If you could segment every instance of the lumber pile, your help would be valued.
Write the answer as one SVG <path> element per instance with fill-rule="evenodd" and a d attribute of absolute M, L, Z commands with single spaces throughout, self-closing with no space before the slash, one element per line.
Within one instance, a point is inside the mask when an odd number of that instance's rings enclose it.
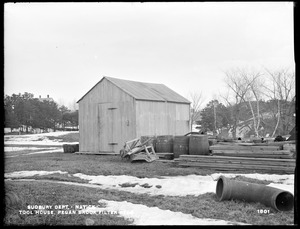
<path fill-rule="evenodd" d="M 210 146 L 210 149 L 212 153 L 212 155 L 221 156 L 245 157 L 264 158 L 290 159 L 293 158 L 293 154 L 290 149 L 284 150 L 282 150 L 282 146 L 272 146 L 250 145 L 213 145 L 215 146 Z"/>
<path fill-rule="evenodd" d="M 225 171 L 227 170 L 232 171 L 232 170 L 237 171 L 254 170 L 275 173 L 286 173 L 290 174 L 294 173 L 295 169 L 295 159 L 283 159 L 261 158 L 239 157 L 219 156 L 185 155 L 181 155 L 176 161 L 179 166 L 196 167 L 206 168 L 211 169 Z"/>
<path fill-rule="evenodd" d="M 198 167 L 211 169 L 224 171 L 231 170 L 237 171 L 254 170 L 275 173 L 286 173 L 290 174 L 295 172 L 295 158 L 296 152 L 294 143 L 289 142 L 288 144 L 284 143 L 278 144 L 234 143 L 224 143 L 210 146 L 211 155 L 180 155 L 179 159 L 174 159 L 179 166 Z"/>

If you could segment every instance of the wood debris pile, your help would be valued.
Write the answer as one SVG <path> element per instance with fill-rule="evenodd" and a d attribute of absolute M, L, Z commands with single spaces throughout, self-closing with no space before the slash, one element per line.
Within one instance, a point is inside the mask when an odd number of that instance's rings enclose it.
<path fill-rule="evenodd" d="M 148 143 L 151 141 L 151 138 L 146 141 L 142 143 L 140 139 L 138 138 L 137 138 L 132 140 L 125 143 L 124 147 L 121 151 L 120 149 L 120 154 L 121 158 L 127 159 L 131 161 L 131 162 L 136 161 L 142 161 L 151 162 L 155 160 L 159 159 L 155 152 L 153 145 Z"/>

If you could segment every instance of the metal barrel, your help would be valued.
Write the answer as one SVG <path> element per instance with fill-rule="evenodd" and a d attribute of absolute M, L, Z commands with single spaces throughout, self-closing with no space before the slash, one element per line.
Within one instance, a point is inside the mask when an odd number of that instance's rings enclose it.
<path fill-rule="evenodd" d="M 208 155 L 209 153 L 209 147 L 208 136 L 206 135 L 191 135 L 189 139 L 189 154 L 192 155 Z"/>
<path fill-rule="evenodd" d="M 180 155 L 184 154 L 188 154 L 189 152 L 189 136 L 174 136 L 173 144 L 174 158 L 178 158 Z"/>
<path fill-rule="evenodd" d="M 160 135 L 162 136 L 157 136 L 157 140 L 155 146 L 156 144 L 156 152 L 166 152 L 173 153 L 173 136 L 171 135 Z"/>

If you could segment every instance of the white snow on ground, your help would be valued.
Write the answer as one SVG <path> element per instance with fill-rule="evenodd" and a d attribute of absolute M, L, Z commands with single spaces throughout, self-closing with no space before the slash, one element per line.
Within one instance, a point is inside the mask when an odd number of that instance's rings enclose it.
<path fill-rule="evenodd" d="M 287 175 L 267 174 L 257 174 L 259 173 L 251 174 L 229 174 L 215 173 L 211 175 L 214 180 L 216 180 L 222 175 L 228 178 L 233 178 L 237 176 L 244 176 L 250 178 L 261 180 L 264 180 L 272 182 L 273 183 L 268 184 L 267 186 L 273 187 L 287 191 L 288 191 L 294 195 L 294 176 L 293 174 Z"/>
<path fill-rule="evenodd" d="M 125 201 L 111 201 L 102 199 L 97 202 L 106 204 L 105 208 L 91 207 L 87 208 L 86 211 L 91 212 L 97 212 L 103 211 L 114 212 L 118 212 L 120 216 L 122 216 L 125 218 L 133 220 L 133 225 L 228 225 L 245 224 L 243 223 L 236 223 L 223 220 L 214 219 L 206 218 L 199 218 L 195 217 L 190 214 L 185 214 L 180 212 L 176 212 L 168 210 L 163 210 L 156 207 L 150 207 L 140 204 L 135 204 Z"/>
<path fill-rule="evenodd" d="M 57 139 L 52 140 L 48 139 L 48 136 L 56 136 L 54 137 L 65 135 L 71 133 L 78 133 L 78 131 L 66 131 L 62 132 L 54 132 L 37 134 L 19 135 L 5 135 L 4 137 L 4 141 L 6 144 L 27 145 L 25 144 L 43 145 L 56 145 L 69 144 L 70 142 L 62 142 L 61 140 Z M 77 142 L 71 142 L 73 143 L 79 143 Z"/>
<path fill-rule="evenodd" d="M 21 171 L 9 173 L 5 173 L 5 178 L 13 178 L 28 177 L 32 176 L 39 175 L 39 176 L 52 174 L 56 173 L 63 174 L 67 174 L 67 172 L 63 172 L 59 170 L 57 171 Z"/>
<path fill-rule="evenodd" d="M 38 145 L 45 146 L 43 145 L 56 146 L 62 146 L 64 144 L 75 144 L 77 143 L 78 145 L 78 142 L 71 142 L 73 143 L 67 142 L 60 142 L 44 139 L 46 140 L 38 141 L 6 141 L 5 144 L 22 145 Z"/>
<path fill-rule="evenodd" d="M 217 181 L 212 178 L 221 175 L 219 174 L 215 174 L 204 176 L 197 175 L 177 176 L 167 176 L 160 178 L 140 178 L 132 176 L 123 175 L 117 176 L 106 176 L 102 175 L 94 176 L 78 173 L 72 175 L 82 179 L 89 180 L 89 184 L 96 184 L 101 185 L 101 188 L 106 189 L 112 189 L 122 191 L 127 191 L 133 193 L 143 193 L 151 195 L 183 196 L 190 195 L 200 195 L 209 192 L 215 193 Z M 273 182 L 268 185 L 274 187 L 288 191 L 294 194 L 294 188 L 293 175 L 281 175 L 269 174 L 268 181 Z M 7 178 L 30 177 L 36 175 L 45 175 L 55 173 L 65 174 L 68 172 L 54 171 L 20 171 L 11 173 L 5 174 L 6 179 Z M 243 175 L 255 175 L 257 179 L 264 179 L 265 174 L 241 174 Z M 120 187 L 127 184 L 137 184 L 133 187 Z M 240 175 L 240 174 L 222 174 L 229 177 Z M 146 183 L 149 187 L 144 187 Z M 288 181 L 287 184 L 283 182 Z"/>
<path fill-rule="evenodd" d="M 191 175 L 183 176 L 168 176 L 161 178 L 139 178 L 132 176 L 123 175 L 119 176 L 102 176 L 104 175 L 92 176 L 79 173 L 72 175 L 82 179 L 89 180 L 89 183 L 94 184 L 101 184 L 101 187 L 108 189 L 113 189 L 132 192 L 135 193 L 145 193 L 151 195 L 162 195 L 177 196 L 196 195 L 200 195 L 209 192 L 215 192 L 217 181 L 212 178 L 217 176 L 214 174 L 210 176 Z M 277 187 L 281 189 L 289 191 L 293 194 L 294 186 L 293 178 L 292 180 L 293 175 L 274 175 L 274 177 L 270 176 L 268 178 L 269 182 L 273 182 L 272 186 Z M 121 187 L 120 184 L 138 184 L 133 187 Z M 265 174 L 255 174 L 256 177 L 264 180 Z M 140 186 L 146 184 L 152 187 L 147 188 Z M 286 180 L 288 180 L 288 184 L 281 185 Z M 241 174 L 231 174 L 233 176 L 237 176 Z M 162 186 L 157 188 L 157 185 Z M 242 174 L 245 175 L 251 175 L 249 174 Z M 280 184 L 278 181 L 282 181 Z M 228 174 L 223 174 L 226 176 Z"/>
<path fill-rule="evenodd" d="M 220 173 L 215 173 L 211 175 L 214 180 L 216 180 L 222 175 L 228 178 L 233 178 L 237 176 L 244 176 L 248 178 L 251 178 L 261 180 L 271 181 L 271 182 L 287 184 L 287 185 L 292 184 L 293 186 L 294 182 L 294 176 L 293 174 L 287 175 L 268 174 L 261 174 L 257 173 L 253 174 L 236 174 L 228 173 L 224 174 Z"/>
<path fill-rule="evenodd" d="M 216 181 L 213 181 L 211 177 L 209 176 L 190 175 L 184 176 L 172 176 L 160 178 L 140 178 L 132 176 L 123 175 L 115 176 L 102 176 L 104 175 L 92 176 L 78 173 L 72 175 L 82 179 L 89 180 L 89 183 L 94 184 L 101 184 L 101 187 L 108 189 L 113 189 L 132 192 L 135 193 L 145 193 L 151 195 L 162 195 L 179 196 L 194 195 L 198 195 L 209 192 L 215 192 L 216 185 Z M 127 183 L 132 184 L 138 183 L 135 187 L 122 187 L 119 185 Z M 147 188 L 140 186 L 146 184 L 152 187 Z"/>
<path fill-rule="evenodd" d="M 39 154 L 50 153 L 63 152 L 63 149 L 56 149 L 54 150 L 42 151 L 29 153 L 25 155 Z"/>
<path fill-rule="evenodd" d="M 16 138 L 14 137 L 21 138 L 34 138 L 35 140 L 35 137 L 48 136 L 60 136 L 65 135 L 71 133 L 79 133 L 79 131 L 58 131 L 54 132 L 44 133 L 36 134 L 32 134 L 16 135 L 6 135 L 3 137 L 8 138 Z"/>
<path fill-rule="evenodd" d="M 50 149 L 55 149 L 55 147 L 52 147 L 48 148 L 50 147 L 45 148 L 37 147 L 21 147 L 9 146 L 5 146 L 4 149 L 5 152 L 19 151 L 26 150 L 40 150 L 47 149 L 52 150 Z"/>
<path fill-rule="evenodd" d="M 294 185 L 279 184 L 277 183 L 271 183 L 268 185 L 267 186 L 273 187 L 287 191 L 288 191 L 294 195 Z"/>

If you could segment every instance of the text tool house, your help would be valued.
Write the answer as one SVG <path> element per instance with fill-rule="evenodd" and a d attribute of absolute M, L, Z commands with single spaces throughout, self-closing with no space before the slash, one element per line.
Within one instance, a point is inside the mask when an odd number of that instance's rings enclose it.
<path fill-rule="evenodd" d="M 79 152 L 104 153 L 118 153 L 123 147 L 125 142 L 142 136 L 177 135 L 182 135 L 188 133 L 190 129 L 190 102 L 179 94 L 162 84 L 138 82 L 108 77 L 104 77 L 78 101 L 79 105 L 79 123 L 80 135 Z"/>

